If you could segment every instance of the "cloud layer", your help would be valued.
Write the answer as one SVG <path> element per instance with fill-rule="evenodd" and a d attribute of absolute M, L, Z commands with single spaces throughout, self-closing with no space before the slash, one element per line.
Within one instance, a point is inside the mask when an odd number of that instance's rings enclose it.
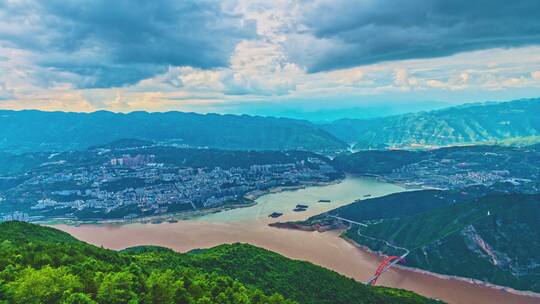
<path fill-rule="evenodd" d="M 30 51 L 34 54 L 32 60 L 40 66 L 72 73 L 83 77 L 76 82 L 77 87 L 109 87 L 130 84 L 167 70 L 167 66 L 191 66 L 201 68 L 213 68 L 227 65 L 230 55 L 240 40 L 255 37 L 254 26 L 232 12 L 222 2 L 212 0 L 180 1 L 157 0 L 153 1 L 121 0 L 110 1 L 106 0 L 87 1 L 81 0 L 26 0 L 22 1 L 4 1 L 0 3 L 0 40 L 9 46 Z"/>
<path fill-rule="evenodd" d="M 300 19 L 302 25 L 290 47 L 292 55 L 312 71 L 322 71 L 375 63 L 383 61 L 445 56 L 461 52 L 481 49 L 515 47 L 540 43 L 540 1 L 532 0 L 509 1 L 503 0 L 375 0 L 356 1 L 344 0 L 319 0 L 312 2 L 307 2 Z M 311 56 L 303 56 L 311 51 Z"/>
<path fill-rule="evenodd" d="M 280 107 L 313 111 L 379 103 L 442 101 L 456 103 L 472 101 L 509 99 L 537 96 L 540 89 L 540 2 L 533 0 L 508 1 L 492 0 L 465 1 L 421 0 L 313 0 L 223 0 L 150 1 L 128 0 L 8 0 L 0 2 L 0 108 L 87 111 L 104 109 L 116 111 L 148 110 L 153 111 L 180 110 L 206 112 L 263 113 L 268 109 Z"/>

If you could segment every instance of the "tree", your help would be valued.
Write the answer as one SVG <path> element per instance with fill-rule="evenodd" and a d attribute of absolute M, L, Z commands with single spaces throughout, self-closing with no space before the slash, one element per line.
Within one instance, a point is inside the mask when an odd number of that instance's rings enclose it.
<path fill-rule="evenodd" d="M 175 303 L 175 296 L 177 293 L 178 286 L 175 280 L 174 273 L 170 270 L 163 272 L 153 271 L 147 280 L 148 295 L 147 296 L 147 303 L 160 304 L 171 304 Z"/>
<path fill-rule="evenodd" d="M 64 296 L 82 288 L 82 287 L 76 276 L 70 274 L 66 268 L 53 268 L 47 266 L 39 270 L 28 268 L 22 271 L 20 276 L 14 281 L 7 285 L 7 295 L 16 303 L 34 304 L 49 303 L 59 303 Z"/>
<path fill-rule="evenodd" d="M 134 279 L 133 275 L 127 272 L 119 272 L 115 273 L 109 273 L 105 275 L 103 281 L 100 285 L 98 291 L 97 298 L 100 303 L 117 304 L 125 304 L 138 303 L 138 297 L 134 290 Z"/>
<path fill-rule="evenodd" d="M 66 299 L 62 301 L 62 304 L 98 304 L 87 295 L 83 293 L 74 293 L 64 298 Z"/>

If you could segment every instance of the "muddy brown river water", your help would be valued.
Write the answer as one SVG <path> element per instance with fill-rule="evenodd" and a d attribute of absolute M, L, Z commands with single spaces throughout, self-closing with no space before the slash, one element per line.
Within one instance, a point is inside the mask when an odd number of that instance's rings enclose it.
<path fill-rule="evenodd" d="M 197 248 L 207 248 L 226 243 L 243 242 L 272 250 L 291 258 L 309 261 L 361 281 L 367 280 L 375 271 L 381 258 L 358 248 L 340 237 L 338 230 L 321 233 L 273 228 L 267 224 L 277 221 L 299 220 L 349 203 L 368 194 L 374 197 L 406 190 L 398 186 L 365 178 L 347 177 L 342 183 L 269 194 L 259 197 L 255 206 L 216 213 L 174 223 L 152 224 L 115 224 L 71 226 L 59 225 L 54 226 L 84 241 L 112 249 L 120 249 L 140 245 L 158 245 L 184 252 Z M 449 303 L 464 304 L 485 304 L 506 303 L 511 304 L 540 303 L 540 296 L 536 297 L 511 293 L 507 291 L 453 279 L 448 279 L 404 269 L 395 268 L 385 272 L 378 281 L 378 285 L 407 289 L 429 297 L 440 299 Z M 306 212 L 292 212 L 295 204 L 306 204 L 310 206 Z M 278 219 L 272 219 L 267 216 L 274 211 L 285 213 Z M 331 203 L 317 203 L 321 199 L 329 199 Z"/>

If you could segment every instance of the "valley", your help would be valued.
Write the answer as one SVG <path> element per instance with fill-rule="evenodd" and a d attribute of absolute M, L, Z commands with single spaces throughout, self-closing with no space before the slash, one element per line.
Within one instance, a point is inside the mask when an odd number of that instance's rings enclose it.
<path fill-rule="evenodd" d="M 56 227 L 65 231 L 84 241 L 114 249 L 153 244 L 172 248 L 180 252 L 184 252 L 197 248 L 207 248 L 226 243 L 245 242 L 280 253 L 291 258 L 309 261 L 364 282 L 375 270 L 381 258 L 376 255 L 365 251 L 340 237 L 340 231 L 316 232 L 309 232 L 269 227 L 268 224 L 277 221 L 268 217 L 271 212 L 276 211 L 285 213 L 278 221 L 298 221 L 343 205 L 347 205 L 350 201 L 368 194 L 377 197 L 391 193 L 405 191 L 403 188 L 371 179 L 348 177 L 342 183 L 271 194 L 259 197 L 255 206 L 226 211 L 188 220 L 181 220 L 176 223 L 113 225 L 115 224 L 69 226 L 61 225 Z M 451 280 L 417 272 L 399 269 L 392 269 L 381 278 L 380 285 L 411 290 L 430 297 L 439 298 L 450 303 L 491 303 L 497 302 L 512 303 L 540 303 L 540 298 L 529 297 L 458 280 Z M 304 214 L 291 211 L 298 202 L 309 203 L 309 208 Z M 332 203 L 318 203 L 321 198 L 329 199 Z"/>
<path fill-rule="evenodd" d="M 0 0 L 0 304 L 540 304 L 540 0 L 465 0 L 279 0 L 120 0 Z"/>
<path fill-rule="evenodd" d="M 89 243 L 115 250 L 144 246 L 162 246 L 182 253 L 213 248 L 224 244 L 247 243 L 270 250 L 291 258 L 315 263 L 361 282 L 371 278 L 385 257 L 408 253 L 403 261 L 383 271 L 376 284 L 413 291 L 427 297 L 451 303 L 540 303 L 538 280 L 538 199 L 540 171 L 540 151 L 534 129 L 507 137 L 507 131 L 495 136 L 464 138 L 454 146 L 434 148 L 438 143 L 398 139 L 404 144 L 398 150 L 391 140 L 362 147 L 351 138 L 330 134 L 325 126 L 299 121 L 257 117 L 208 115 L 189 115 L 185 113 L 132 113 L 128 115 L 108 113 L 77 114 L 55 113 L 9 113 L 5 116 L 14 126 L 28 114 L 38 121 L 47 117 L 68 115 L 67 121 L 81 120 L 81 124 L 67 131 L 59 124 L 51 127 L 56 132 L 77 132 L 86 136 L 84 141 L 64 143 L 48 141 L 17 144 L 18 150 L 5 147 L 0 155 L 0 222 L 32 222 L 55 227 Z M 507 108 L 518 109 L 537 105 L 529 100 L 505 104 L 469 105 L 458 109 L 465 115 L 474 110 L 481 117 L 496 108 L 504 114 Z M 192 123 L 205 125 L 202 131 L 216 134 L 203 139 L 177 140 L 186 130 L 168 130 L 173 124 L 188 118 Z M 120 125 L 116 133 L 102 137 L 87 127 L 99 119 Z M 269 134 L 253 134 L 238 125 L 239 121 L 275 126 Z M 146 133 L 138 124 L 148 119 L 168 132 Z M 282 137 L 271 145 L 259 144 L 261 138 Z M 343 144 L 331 145 L 321 142 L 332 137 Z M 453 107 L 429 115 L 456 111 Z M 523 119 L 524 123 L 536 125 L 535 119 Z M 308 138 L 296 138 L 300 132 Z"/>

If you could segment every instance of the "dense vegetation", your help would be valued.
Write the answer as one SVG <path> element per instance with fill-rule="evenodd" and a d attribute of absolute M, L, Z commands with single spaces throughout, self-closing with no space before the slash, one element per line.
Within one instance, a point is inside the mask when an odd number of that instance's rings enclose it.
<path fill-rule="evenodd" d="M 314 153 L 303 151 L 239 151 L 208 149 L 182 149 L 171 147 L 151 147 L 153 148 L 139 149 L 131 153 L 151 154 L 156 156 L 156 162 L 181 166 L 197 168 L 210 168 L 219 167 L 223 169 L 236 168 L 248 168 L 252 165 L 279 164 L 293 163 L 307 160 L 310 158 L 318 159 L 324 162 L 330 162 L 327 158 Z"/>
<path fill-rule="evenodd" d="M 10 153 L 0 152 L 0 175 L 8 175 L 21 173 L 35 168 L 41 164 L 47 162 L 49 154 L 45 153 L 27 153 L 19 155 L 12 154 Z"/>
<path fill-rule="evenodd" d="M 439 273 L 472 278 L 524 290 L 540 291 L 540 195 L 508 194 L 495 194 L 475 199 L 469 202 L 455 204 L 411 216 L 394 219 L 387 219 L 361 229 L 360 236 L 354 228 L 347 232 L 348 237 L 375 250 L 379 250 L 389 254 L 396 254 L 395 250 L 379 240 L 386 240 L 395 245 L 405 247 L 411 251 L 406 260 L 408 266 L 421 268 Z"/>
<path fill-rule="evenodd" d="M 136 138 L 142 140 L 176 143 L 197 147 L 210 147 L 226 149 L 255 150 L 277 150 L 292 149 L 315 150 L 338 150 L 346 148 L 345 144 L 329 133 L 308 122 L 298 120 L 249 116 L 185 113 L 177 112 L 157 113 L 137 112 L 122 114 L 103 111 L 92 113 L 76 113 L 25 111 L 0 111 L 0 150 L 13 152 L 78 150 L 100 145 L 124 138 Z"/>
<path fill-rule="evenodd" d="M 100 248 L 78 241 L 67 234 L 54 229 L 18 222 L 0 223 L 0 303 L 195 303 L 199 304 L 222 303 L 238 304 L 251 303 L 279 304 L 286 303 L 427 303 L 432 301 L 406 291 L 366 286 L 327 270 L 309 263 L 291 260 L 277 254 L 248 245 L 225 245 L 207 250 L 198 250 L 188 254 L 179 254 L 167 249 L 156 247 L 139 247 L 117 252 Z"/>
<path fill-rule="evenodd" d="M 199 251 L 187 256 L 181 256 L 171 253 L 163 255 L 161 259 L 152 262 L 165 269 L 179 265 L 188 265 L 201 270 L 212 269 L 218 274 L 233 277 L 251 286 L 255 286 L 267 292 L 282 294 L 301 303 L 385 303 L 396 299 L 401 303 L 416 303 L 425 301 L 419 297 L 407 291 L 392 289 L 366 286 L 321 267 L 305 262 L 287 259 L 278 254 L 248 245 L 237 244 L 235 245 L 222 245 L 206 251 Z"/>
<path fill-rule="evenodd" d="M 459 143 L 468 143 L 490 141 L 497 141 L 515 137 L 539 136 L 540 132 L 540 99 L 530 99 L 501 103 L 477 104 L 460 106 L 439 110 L 400 115 L 366 120 L 344 119 L 325 125 L 324 129 L 345 141 L 351 143 L 357 143 L 358 148 L 389 146 L 400 146 L 416 144 L 435 145 L 449 145 Z"/>
<path fill-rule="evenodd" d="M 466 170 L 507 170 L 514 175 L 519 175 L 526 173 L 526 178 L 531 178 L 534 174 L 528 175 L 527 174 L 539 172 L 535 169 L 531 172 L 530 167 L 537 167 L 540 163 L 540 145 L 535 145 L 524 147 L 517 147 L 490 145 L 474 145 L 470 146 L 458 146 L 427 150 L 414 151 L 400 150 L 368 150 L 350 154 L 341 154 L 334 158 L 332 164 L 335 168 L 346 172 L 367 175 L 385 175 L 409 165 L 416 164 L 430 171 L 438 170 L 434 165 L 446 167 L 451 167 L 455 164 L 466 164 Z"/>
<path fill-rule="evenodd" d="M 330 211 L 313 217 L 304 222 L 304 224 L 311 224 L 320 223 L 321 221 L 328 222 L 327 215 L 329 214 L 336 215 L 351 220 L 359 222 L 376 221 L 383 219 L 391 219 L 414 215 L 431 210 L 448 206 L 454 203 L 474 198 L 485 192 L 480 189 L 476 191 L 475 187 L 471 187 L 465 191 L 459 190 L 454 191 L 432 190 L 421 190 L 396 193 L 380 197 L 367 199 L 359 200 L 348 205 L 337 208 Z"/>
<path fill-rule="evenodd" d="M 381 174 L 390 173 L 394 170 L 419 161 L 427 154 L 427 152 L 421 151 L 391 150 L 373 150 L 369 151 L 363 151 L 347 155 L 348 154 L 342 154 L 335 157 L 332 163 L 335 168 L 351 173 L 364 174 Z"/>

